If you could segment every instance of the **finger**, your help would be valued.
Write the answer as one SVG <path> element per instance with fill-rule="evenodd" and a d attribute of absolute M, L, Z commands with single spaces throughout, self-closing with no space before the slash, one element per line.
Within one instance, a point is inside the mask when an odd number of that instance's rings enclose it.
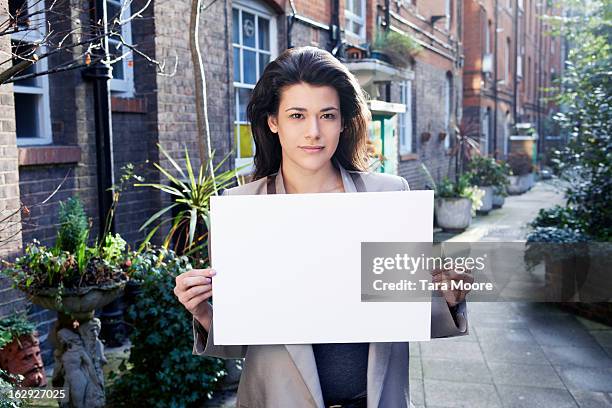
<path fill-rule="evenodd" d="M 210 277 L 198 276 L 190 276 L 192 277 L 187 277 L 183 279 L 180 286 L 183 291 L 187 290 L 192 287 L 201 285 L 210 284 L 212 281 Z"/>
<path fill-rule="evenodd" d="M 208 291 L 206 292 L 201 294 L 197 296 L 196 296 L 186 303 L 185 306 L 188 310 L 192 310 L 204 301 L 205 301 L 212 296 L 212 291 Z"/>
<path fill-rule="evenodd" d="M 203 269 L 193 269 L 188 272 L 193 272 L 187 276 L 200 276 L 211 277 L 215 275 L 216 274 L 216 270 L 212 268 L 207 268 Z"/>
<path fill-rule="evenodd" d="M 183 302 L 189 302 L 192 298 L 208 291 L 212 290 L 212 285 L 208 284 L 210 285 L 201 285 L 195 286 L 184 292 L 182 296 Z"/>

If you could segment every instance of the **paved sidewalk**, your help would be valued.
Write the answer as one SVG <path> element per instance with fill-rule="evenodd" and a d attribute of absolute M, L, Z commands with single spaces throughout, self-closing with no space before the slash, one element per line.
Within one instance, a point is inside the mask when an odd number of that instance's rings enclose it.
<path fill-rule="evenodd" d="M 440 407 L 523 407 L 527 408 L 550 407 L 612 407 L 612 327 L 601 325 L 559 310 L 551 304 L 518 302 L 506 303 L 471 303 L 467 306 L 471 331 L 468 336 L 411 344 L 410 376 L 412 400 L 416 407 Z M 493 211 L 487 216 L 477 217 L 468 231 L 457 235 L 437 234 L 436 240 L 467 241 L 503 241 L 524 240 L 527 230 L 525 224 L 536 216 L 539 209 L 563 203 L 563 196 L 553 182 L 539 182 L 532 190 L 520 196 L 510 196 L 502 209 Z"/>
<path fill-rule="evenodd" d="M 416 407 L 439 408 L 445 407 L 488 408 L 500 407 L 551 408 L 578 407 L 612 407 L 612 327 L 601 325 L 559 310 L 552 305 L 543 303 L 472 303 L 468 305 L 470 334 L 466 336 L 411 344 L 410 373 L 411 398 Z M 538 182 L 532 190 L 520 196 L 510 196 L 502 209 L 492 211 L 489 215 L 477 217 L 467 231 L 456 235 L 437 233 L 435 240 L 478 241 L 504 241 L 525 240 L 526 223 L 534 218 L 540 208 L 546 208 L 563 202 L 563 196 L 555 182 Z M 217 408 L 235 406 L 235 394 L 226 393 L 205 406 Z"/>

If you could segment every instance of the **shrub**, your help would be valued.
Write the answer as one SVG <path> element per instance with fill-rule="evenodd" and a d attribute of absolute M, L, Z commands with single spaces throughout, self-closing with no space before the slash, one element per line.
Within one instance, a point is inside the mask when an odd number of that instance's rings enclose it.
<path fill-rule="evenodd" d="M 545 227 L 557 227 L 563 229 L 573 230 L 583 232 L 583 227 L 581 223 L 577 218 L 575 213 L 571 208 L 558 205 L 545 209 L 540 209 L 535 219 L 529 224 L 532 228 Z"/>
<path fill-rule="evenodd" d="M 131 272 L 133 278 L 142 282 L 142 291 L 128 310 L 128 316 L 133 325 L 133 331 L 130 337 L 132 345 L 128 364 L 120 366 L 121 374 L 112 385 L 110 399 L 112 406 L 133 406 L 133 401 L 139 401 L 140 406 L 155 407 L 183 407 L 200 405 L 212 396 L 213 389 L 224 374 L 222 360 L 208 357 L 201 357 L 193 355 L 192 317 L 174 295 L 175 277 L 191 268 L 187 256 L 177 256 L 172 250 L 148 248 L 143 253 L 133 259 Z"/>
<path fill-rule="evenodd" d="M 85 244 L 87 240 L 89 232 L 89 227 L 88 220 L 81 202 L 78 198 L 70 197 L 65 202 L 60 202 L 59 217 L 59 221 L 60 225 L 57 234 L 56 246 L 60 249 L 71 253 L 75 253 L 79 247 Z"/>
<path fill-rule="evenodd" d="M 492 158 L 480 156 L 476 156 L 471 159 L 468 165 L 469 174 L 471 183 L 478 186 L 491 186 L 501 191 L 508 185 L 506 165 L 497 162 Z"/>
<path fill-rule="evenodd" d="M 512 175 L 518 176 L 527 175 L 533 171 L 533 166 L 531 157 L 527 153 L 523 152 L 516 152 L 508 155 L 508 158 L 507 162 L 511 169 Z"/>

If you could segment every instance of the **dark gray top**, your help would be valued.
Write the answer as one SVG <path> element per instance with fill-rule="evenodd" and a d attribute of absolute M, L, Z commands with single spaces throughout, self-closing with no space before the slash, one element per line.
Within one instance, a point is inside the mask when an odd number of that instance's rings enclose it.
<path fill-rule="evenodd" d="M 324 401 L 326 406 L 337 404 L 344 402 L 361 395 L 365 395 L 367 388 L 367 368 L 369 343 L 333 343 L 331 344 L 313 344 L 313 349 L 318 373 Z"/>

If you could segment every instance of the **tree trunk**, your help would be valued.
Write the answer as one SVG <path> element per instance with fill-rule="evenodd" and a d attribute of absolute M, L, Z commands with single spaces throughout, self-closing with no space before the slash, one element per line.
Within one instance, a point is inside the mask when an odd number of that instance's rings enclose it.
<path fill-rule="evenodd" d="M 214 179 L 211 146 L 211 141 L 209 123 L 207 113 L 207 100 L 206 81 L 202 57 L 199 44 L 199 36 L 200 12 L 202 4 L 202 0 L 192 0 L 190 18 L 190 48 L 194 72 L 196 107 L 196 122 L 198 138 L 198 144 L 200 160 L 203 166 L 207 166 L 211 177 Z"/>

